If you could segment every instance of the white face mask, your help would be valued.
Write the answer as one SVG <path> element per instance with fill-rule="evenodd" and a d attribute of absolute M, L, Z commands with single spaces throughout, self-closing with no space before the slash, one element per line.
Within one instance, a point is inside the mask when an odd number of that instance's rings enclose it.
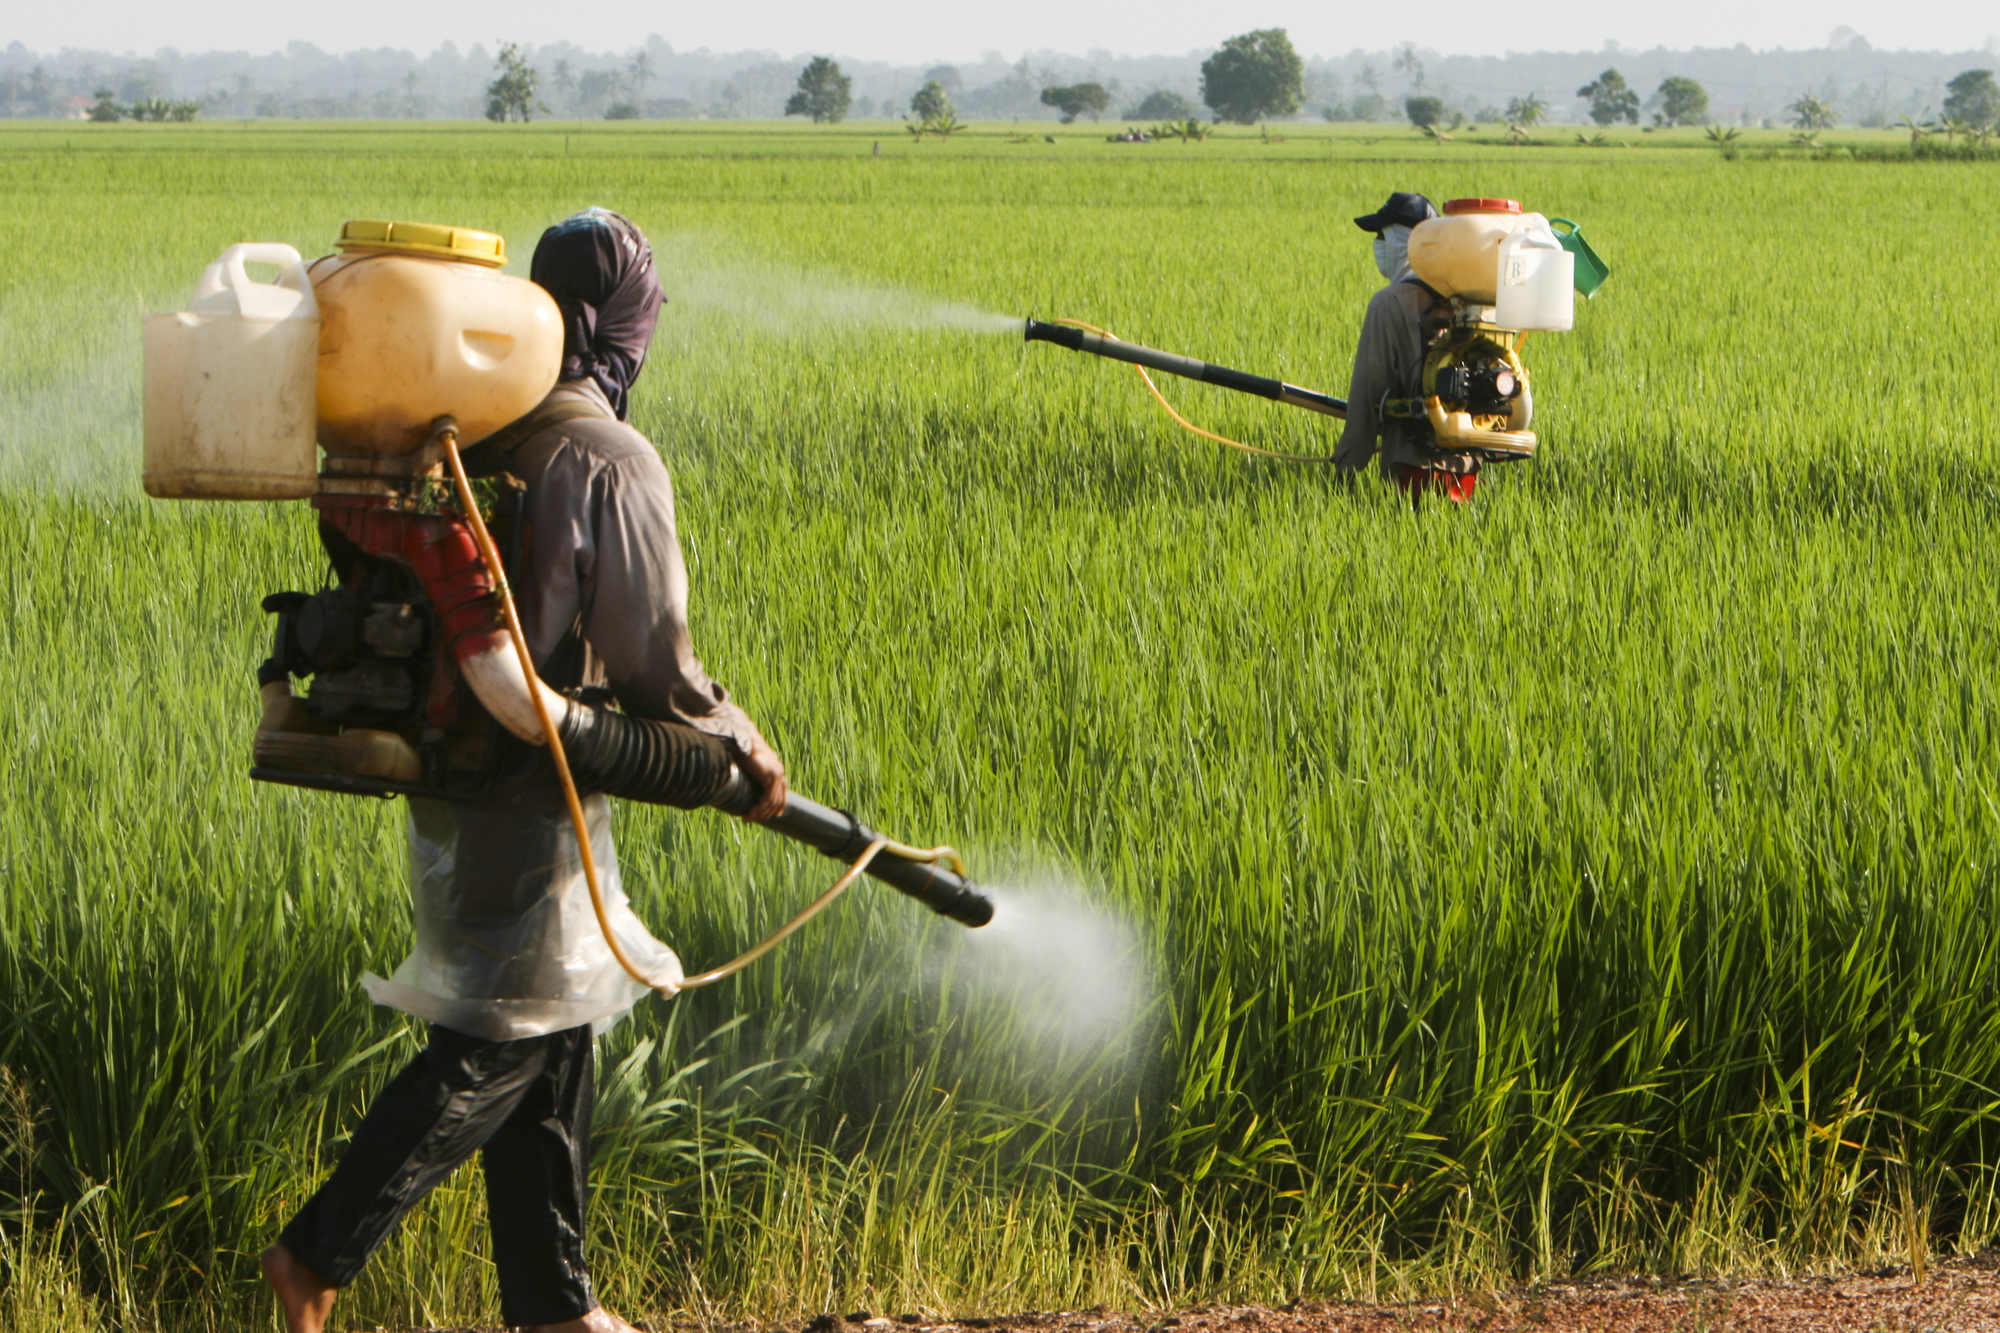
<path fill-rule="evenodd" d="M 1384 279 L 1393 281 L 1397 274 L 1406 266 L 1408 244 L 1411 228 L 1403 225 L 1392 225 L 1376 238 L 1373 244 L 1375 262 Z"/>

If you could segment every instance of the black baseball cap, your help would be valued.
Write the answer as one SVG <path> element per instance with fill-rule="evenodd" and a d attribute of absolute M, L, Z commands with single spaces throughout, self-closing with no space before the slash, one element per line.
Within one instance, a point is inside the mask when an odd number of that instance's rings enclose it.
<path fill-rule="evenodd" d="M 1372 214 L 1354 218 L 1354 223 L 1362 230 L 1380 234 L 1389 227 L 1399 225 L 1412 227 L 1428 219 L 1437 217 L 1438 213 L 1426 197 L 1415 193 L 1397 192 L 1391 194 L 1383 207 Z"/>

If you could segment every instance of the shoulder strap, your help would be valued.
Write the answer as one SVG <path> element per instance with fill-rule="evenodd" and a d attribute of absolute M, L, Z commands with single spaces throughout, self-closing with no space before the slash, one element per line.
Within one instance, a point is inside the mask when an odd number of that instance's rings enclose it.
<path fill-rule="evenodd" d="M 489 475 L 504 469 L 513 450 L 547 428 L 567 421 L 590 417 L 605 417 L 601 408 L 587 401 L 570 400 L 541 406 L 486 438 L 468 451 L 468 465 L 476 475 Z M 473 468 L 474 460 L 470 455 L 477 455 L 477 466 Z"/>

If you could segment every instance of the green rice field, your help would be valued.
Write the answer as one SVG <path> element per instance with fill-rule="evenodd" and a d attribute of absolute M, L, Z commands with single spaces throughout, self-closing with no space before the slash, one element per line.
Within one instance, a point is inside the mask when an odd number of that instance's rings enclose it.
<path fill-rule="evenodd" d="M 975 1312 L 1308 1296 L 1383 1298 L 1592 1272 L 1777 1273 L 1926 1262 L 2000 1237 L 2000 841 L 1994 304 L 1982 267 L 2000 239 L 1995 162 L 1895 160 L 1895 134 L 1841 136 L 1834 154 L 1751 133 L 1730 161 L 1685 130 L 1604 148 L 1423 142 L 1407 131 L 1295 125 L 1190 144 L 1108 145 L 1104 128 L 990 127 L 918 144 L 896 126 L 412 125 L 0 126 L 0 1029 L 0 1330 L 277 1328 L 253 1258 L 334 1161 L 365 1104 L 422 1036 L 355 986 L 408 950 L 399 807 L 249 782 L 265 594 L 322 576 L 304 505 L 164 504 L 139 492 L 139 317 L 180 305 L 204 264 L 238 240 L 282 240 L 319 255 L 350 216 L 444 221 L 504 232 L 519 273 L 544 225 L 591 203 L 624 211 L 653 236 L 671 300 L 632 414 L 672 470 L 693 580 L 696 647 L 786 755 L 796 787 L 914 842 L 954 841 L 1003 898 L 995 925 L 970 934 L 868 884 L 737 980 L 638 1010 L 600 1042 L 593 1261 L 606 1300 L 629 1318 L 785 1318 L 828 1310 Z M 1615 274 L 1569 332 L 1530 338 L 1542 455 L 1486 474 L 1472 505 L 1411 507 L 1378 481 L 1245 457 L 1179 432 L 1127 369 L 999 332 L 994 316 L 1079 317 L 1139 341 L 1341 394 L 1374 269 L 1354 217 L 1396 190 L 1509 197 L 1580 222 Z M 641 915 L 696 968 L 739 953 L 827 884 L 832 864 L 714 813 L 623 807 L 620 855 Z M 335 1312 L 338 1327 L 462 1326 L 498 1318 L 475 1167 L 415 1214 Z M 1330 452 L 1326 420 L 1177 380 L 1162 387 L 1197 424 L 1273 449 Z"/>

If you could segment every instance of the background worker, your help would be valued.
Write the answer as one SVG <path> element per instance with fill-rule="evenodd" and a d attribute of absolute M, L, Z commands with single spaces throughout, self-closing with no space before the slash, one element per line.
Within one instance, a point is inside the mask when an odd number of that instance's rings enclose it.
<path fill-rule="evenodd" d="M 1429 337 L 1450 318 L 1450 303 L 1417 278 L 1406 261 L 1411 229 L 1439 213 L 1421 194 L 1397 192 L 1375 213 L 1353 219 L 1359 228 L 1375 234 L 1374 261 L 1388 283 L 1367 305 L 1349 390 L 1347 417 L 1334 458 L 1342 473 L 1357 473 L 1380 448 L 1380 476 L 1405 488 L 1415 506 L 1426 490 L 1436 490 L 1457 503 L 1471 498 L 1480 464 L 1475 456 L 1438 450 L 1428 417 L 1421 411 L 1421 374 Z"/>
<path fill-rule="evenodd" d="M 629 1325 L 597 1304 L 584 1256 L 586 1187 L 593 1088 L 593 1038 L 647 992 L 614 959 L 592 913 L 562 789 L 547 751 L 495 728 L 503 775 L 480 801 L 410 800 L 410 850 L 417 947 L 391 979 L 363 978 L 373 999 L 430 1022 L 429 1044 L 375 1100 L 335 1171 L 263 1254 L 264 1275 L 282 1303 L 289 1333 L 320 1333 L 335 1299 L 404 1214 L 475 1151 L 481 1152 L 504 1323 L 550 1333 L 628 1333 Z M 566 324 L 562 379 L 537 410 L 466 453 L 468 469 L 520 478 L 526 544 L 509 575 L 538 673 L 558 691 L 607 690 L 630 714 L 682 722 L 725 740 L 764 795 L 746 819 L 765 820 L 782 810 L 787 788 L 783 765 L 752 722 L 694 657 L 687 624 L 687 575 L 676 536 L 670 479 L 653 445 L 625 423 L 630 386 L 643 365 L 663 298 L 646 238 L 624 217 L 593 209 L 547 230 L 536 249 L 530 276 L 556 298 Z M 632 914 L 618 882 L 606 797 L 585 797 L 586 818 L 615 930 L 626 952 L 654 979 L 679 982 L 680 963 Z"/>

